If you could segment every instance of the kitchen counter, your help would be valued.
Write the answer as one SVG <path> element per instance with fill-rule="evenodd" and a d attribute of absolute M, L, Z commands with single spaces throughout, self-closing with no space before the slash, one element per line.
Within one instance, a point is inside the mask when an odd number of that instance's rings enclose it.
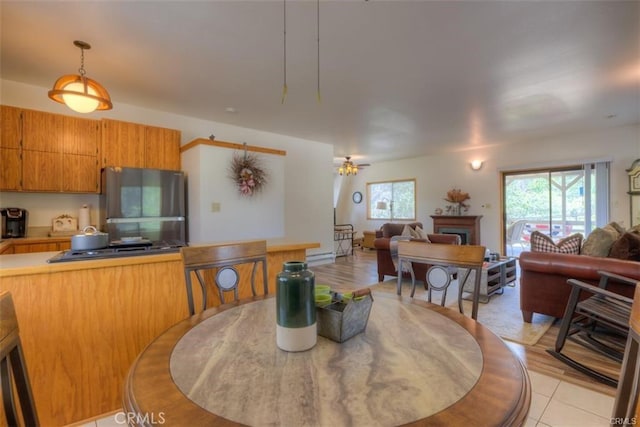
<path fill-rule="evenodd" d="M 138 256 L 48 264 L 47 259 L 59 253 L 55 251 L 0 256 L 0 291 L 11 291 L 19 323 L 24 353 L 40 418 L 41 425 L 66 425 L 121 409 L 124 379 L 137 355 L 154 339 L 169 327 L 188 316 L 183 264 L 179 253 Z M 317 248 L 320 244 L 284 239 L 267 239 L 267 270 L 270 294 L 275 292 L 275 279 L 285 261 L 306 259 L 306 249 Z M 240 297 L 250 296 L 250 285 L 241 280 Z M 209 304 L 218 305 L 217 292 L 208 292 Z M 250 270 L 249 265 L 238 267 L 242 276 L 244 269 Z"/>
<path fill-rule="evenodd" d="M 0 278 L 30 274 L 53 273 L 57 272 L 92 269 L 96 269 L 115 266 L 133 265 L 173 261 L 181 261 L 180 253 L 172 253 L 153 255 L 136 256 L 78 261 L 73 261 L 61 263 L 47 263 L 48 259 L 59 253 L 57 250 L 52 252 L 42 252 L 4 255 L 0 255 Z M 311 243 L 297 242 L 284 239 L 272 239 L 267 241 L 267 253 L 295 252 L 308 249 L 321 247 L 319 243 Z M 29 239 L 35 242 L 45 239 L 65 239 L 63 238 L 24 238 L 19 240 Z M 10 244 L 13 239 L 2 241 Z M 192 246 L 202 246 L 205 244 L 198 244 Z"/>

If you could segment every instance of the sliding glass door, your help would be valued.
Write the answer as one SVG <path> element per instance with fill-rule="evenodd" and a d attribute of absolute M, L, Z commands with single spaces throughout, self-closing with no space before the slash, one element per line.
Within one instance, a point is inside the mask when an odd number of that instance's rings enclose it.
<path fill-rule="evenodd" d="M 504 228 L 503 252 L 509 256 L 517 256 L 521 251 L 529 249 L 529 236 L 534 231 L 542 232 L 557 241 L 573 233 L 581 233 L 586 237 L 594 227 L 608 223 L 608 163 L 595 163 L 557 168 L 502 172 L 502 211 Z"/>

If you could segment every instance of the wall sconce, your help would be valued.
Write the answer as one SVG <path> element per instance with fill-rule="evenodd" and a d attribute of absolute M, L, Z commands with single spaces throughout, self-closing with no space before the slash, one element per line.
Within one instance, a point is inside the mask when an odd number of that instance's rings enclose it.
<path fill-rule="evenodd" d="M 472 170 L 476 171 L 481 169 L 483 164 L 484 163 L 480 160 L 474 160 L 470 162 L 470 166 Z"/>
<path fill-rule="evenodd" d="M 71 109 L 77 112 L 84 113 L 88 113 L 98 110 L 108 110 L 112 108 L 112 103 L 109 95 L 105 88 L 96 81 L 85 76 L 86 72 L 84 68 L 84 50 L 92 47 L 86 42 L 76 40 L 73 44 L 81 50 L 81 65 L 78 71 L 80 75 L 65 75 L 59 78 L 55 83 L 53 89 L 48 92 L 49 98 L 55 101 L 66 105 Z"/>

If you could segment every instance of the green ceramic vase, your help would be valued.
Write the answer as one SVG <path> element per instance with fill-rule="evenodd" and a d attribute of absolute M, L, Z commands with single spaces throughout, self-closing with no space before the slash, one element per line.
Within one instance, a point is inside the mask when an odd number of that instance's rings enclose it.
<path fill-rule="evenodd" d="M 283 271 L 278 274 L 276 279 L 277 343 L 278 347 L 287 351 L 303 351 L 313 347 L 316 343 L 317 338 L 315 296 L 315 276 L 313 272 L 307 269 L 307 262 L 295 261 L 283 263 Z"/>

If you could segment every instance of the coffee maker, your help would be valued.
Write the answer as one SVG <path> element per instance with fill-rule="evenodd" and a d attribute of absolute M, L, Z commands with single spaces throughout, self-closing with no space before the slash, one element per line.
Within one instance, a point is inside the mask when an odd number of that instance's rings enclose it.
<path fill-rule="evenodd" d="M 2 224 L 1 233 L 2 238 L 18 238 L 25 237 L 27 228 L 28 212 L 26 209 L 16 208 L 0 208 L 0 212 Z"/>

